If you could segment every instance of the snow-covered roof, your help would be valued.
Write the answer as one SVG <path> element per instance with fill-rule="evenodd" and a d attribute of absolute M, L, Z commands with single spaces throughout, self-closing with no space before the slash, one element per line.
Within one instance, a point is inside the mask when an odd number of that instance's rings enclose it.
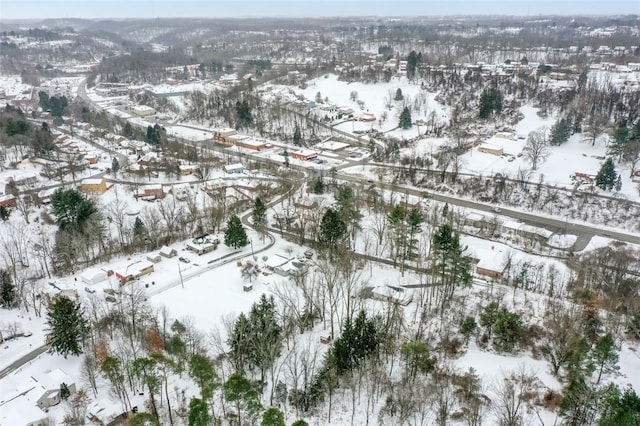
<path fill-rule="evenodd" d="M 36 405 L 35 401 L 30 401 L 26 396 L 19 396 L 1 405 L 0 406 L 0 424 L 5 425 L 18 425 L 37 424 L 46 421 L 47 415 Z"/>
<path fill-rule="evenodd" d="M 268 267 L 273 268 L 281 266 L 287 263 L 290 259 L 287 258 L 276 254 L 270 257 L 265 261 L 265 265 Z"/>
<path fill-rule="evenodd" d="M 88 269 L 84 271 L 81 275 L 81 279 L 84 281 L 94 281 L 94 280 L 99 277 L 103 278 L 102 277 L 106 278 L 107 276 L 106 272 L 100 269 L 92 268 L 94 269 Z"/>
<path fill-rule="evenodd" d="M 105 179 L 101 178 L 88 178 L 81 181 L 81 184 L 86 185 L 99 185 L 103 183 Z"/>

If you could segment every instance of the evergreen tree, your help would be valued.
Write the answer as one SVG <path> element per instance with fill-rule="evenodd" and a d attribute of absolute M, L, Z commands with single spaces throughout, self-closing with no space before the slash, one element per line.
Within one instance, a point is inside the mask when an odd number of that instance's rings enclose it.
<path fill-rule="evenodd" d="M 8 209 L 3 205 L 1 205 L 0 208 L 0 220 L 5 221 L 7 221 L 9 218 L 10 214 L 10 210 Z"/>
<path fill-rule="evenodd" d="M 38 93 L 39 99 L 39 104 L 43 110 L 43 111 L 47 111 L 51 108 L 49 104 L 50 98 L 47 92 L 41 91 Z"/>
<path fill-rule="evenodd" d="M 252 125 L 253 119 L 251 109 L 247 101 L 243 100 L 236 103 L 236 117 L 238 125 L 238 128 L 246 128 Z"/>
<path fill-rule="evenodd" d="M 59 189 L 51 196 L 52 213 L 56 218 L 56 222 L 60 229 L 82 230 L 83 226 L 93 215 L 97 214 L 97 209 L 92 201 L 88 200 L 85 196 L 76 190 L 72 189 L 67 190 Z"/>
<path fill-rule="evenodd" d="M 296 124 L 294 131 L 293 137 L 293 141 L 294 145 L 299 146 L 303 145 L 302 144 L 302 138 L 300 129 L 298 125 Z"/>
<path fill-rule="evenodd" d="M 261 407 L 259 394 L 253 387 L 250 381 L 238 373 L 233 373 L 223 385 L 224 397 L 227 401 L 235 405 L 238 424 L 243 424 L 242 419 L 242 413 L 246 412 L 250 418 L 254 417 L 262 407 Z"/>
<path fill-rule="evenodd" d="M 228 342 L 231 349 L 231 358 L 237 372 L 244 373 L 246 368 L 257 368 L 260 372 L 262 382 L 268 368 L 273 364 L 280 353 L 282 342 L 282 329 L 277 320 L 277 312 L 273 297 L 268 298 L 263 294 L 259 301 L 253 304 L 248 316 L 241 314 L 236 321 L 233 332 L 229 338 Z"/>
<path fill-rule="evenodd" d="M 556 146 L 567 142 L 571 134 L 572 124 L 569 120 L 565 118 L 561 118 L 555 123 L 551 129 L 549 143 Z"/>
<path fill-rule="evenodd" d="M 421 55 L 419 56 L 416 52 L 412 50 L 408 56 L 407 59 L 407 64 L 406 68 L 407 76 L 409 80 L 413 80 L 415 78 L 417 66 L 420 61 L 419 60 Z"/>
<path fill-rule="evenodd" d="M 524 340 L 525 334 L 525 329 L 519 315 L 503 309 L 499 313 L 493 326 L 493 345 L 495 349 L 499 351 L 510 352 L 514 351 Z"/>
<path fill-rule="evenodd" d="M 137 216 L 134 222 L 133 232 L 134 240 L 134 244 L 138 244 L 144 241 L 147 237 L 147 230 L 142 220 Z"/>
<path fill-rule="evenodd" d="M 64 296 L 57 296 L 51 304 L 47 313 L 47 323 L 49 326 L 49 332 L 47 336 L 50 346 L 50 352 L 61 354 L 66 358 L 68 354 L 76 356 L 82 354 L 82 343 L 88 332 L 89 328 L 88 323 L 79 304 Z"/>
<path fill-rule="evenodd" d="M 609 146 L 609 154 L 613 156 L 617 156 L 619 161 L 621 160 L 628 142 L 631 142 L 632 133 L 625 125 L 621 125 L 616 127 L 613 133 L 612 143 Z"/>
<path fill-rule="evenodd" d="M 418 372 L 425 374 L 431 372 L 435 367 L 436 363 L 436 359 L 430 355 L 427 345 L 421 341 L 411 341 L 402 343 L 400 351 L 404 363 L 407 376 L 410 380 L 414 380 Z"/>
<path fill-rule="evenodd" d="M 206 401 L 212 399 L 215 390 L 219 388 L 221 384 L 218 376 L 215 371 L 213 363 L 210 359 L 205 356 L 196 353 L 192 355 L 189 361 L 189 367 L 188 371 L 190 376 L 199 387 L 201 392 L 201 398 Z"/>
<path fill-rule="evenodd" d="M 607 158 L 596 176 L 595 182 L 596 186 L 603 190 L 610 191 L 613 189 L 616 183 L 617 175 L 613 161 L 611 158 Z"/>
<path fill-rule="evenodd" d="M 340 217 L 340 216 L 336 210 L 329 208 L 324 214 L 321 220 L 319 238 L 319 242 L 326 247 L 333 248 L 343 245 L 346 240 L 347 234 L 347 225 Z"/>
<path fill-rule="evenodd" d="M 261 426 L 286 426 L 284 414 L 278 409 L 274 407 L 271 407 L 264 412 L 262 417 Z"/>
<path fill-rule="evenodd" d="M 324 183 L 322 179 L 321 178 L 317 178 L 315 182 L 314 181 L 313 190 L 314 194 L 320 195 L 324 193 Z"/>
<path fill-rule="evenodd" d="M 612 334 L 608 332 L 597 341 L 590 354 L 590 366 L 598 372 L 596 384 L 600 382 L 603 373 L 607 373 L 615 370 L 616 365 L 618 362 L 619 356 Z"/>
<path fill-rule="evenodd" d="M 503 98 L 501 92 L 496 89 L 492 88 L 482 92 L 480 100 L 479 115 L 480 119 L 486 119 L 491 117 L 495 114 L 499 114 L 502 110 L 503 106 Z"/>
<path fill-rule="evenodd" d="M 264 237 L 267 232 L 267 222 L 266 207 L 262 201 L 260 197 L 257 197 L 254 203 L 252 214 L 252 220 L 254 228 Z"/>
<path fill-rule="evenodd" d="M 342 374 L 349 372 L 358 367 L 361 362 L 368 357 L 377 353 L 381 340 L 381 336 L 378 330 L 374 319 L 368 319 L 365 311 L 361 310 L 353 323 L 349 317 L 344 322 L 343 329 L 340 337 L 336 339 L 330 351 L 329 357 L 338 374 Z"/>
<path fill-rule="evenodd" d="M 111 170 L 114 177 L 116 177 L 118 172 L 120 169 L 120 165 L 118 159 L 115 157 L 113 157 L 112 161 L 112 165 Z"/>
<path fill-rule="evenodd" d="M 14 284 L 13 284 L 11 275 L 8 270 L 4 269 L 0 269 L 0 306 L 11 308 L 15 306 L 16 302 L 16 293 Z"/>
<path fill-rule="evenodd" d="M 476 331 L 478 327 L 474 317 L 469 316 L 465 317 L 460 326 L 460 332 L 464 337 L 466 345 L 468 343 L 470 338 Z"/>
<path fill-rule="evenodd" d="M 237 215 L 233 215 L 227 222 L 227 228 L 225 232 L 224 244 L 235 249 L 241 248 L 245 246 L 249 243 L 247 235 L 245 230 L 241 222 L 239 217 Z"/>
<path fill-rule="evenodd" d="M 492 337 L 493 327 L 496 322 L 499 315 L 499 307 L 497 302 L 493 301 L 488 304 L 483 310 L 480 314 L 480 325 L 486 328 L 487 333 L 489 337 Z"/>
<path fill-rule="evenodd" d="M 632 387 L 626 387 L 622 393 L 615 384 L 610 383 L 604 391 L 601 404 L 601 413 L 598 422 L 598 426 L 636 426 L 640 425 L 640 399 Z"/>
<path fill-rule="evenodd" d="M 291 426 L 309 426 L 309 424 L 305 421 L 301 419 L 297 419 L 294 423 L 293 422 Z"/>
<path fill-rule="evenodd" d="M 395 93 L 394 100 L 396 101 L 400 101 L 404 99 L 404 97 L 401 88 L 398 88 Z"/>
<path fill-rule="evenodd" d="M 201 399 L 193 397 L 195 398 L 191 398 L 189 405 L 188 420 L 188 426 L 206 426 L 210 424 L 212 420 L 212 418 L 209 412 L 207 403 Z"/>
<path fill-rule="evenodd" d="M 400 115 L 399 120 L 399 127 L 402 129 L 408 129 L 412 127 L 412 124 L 411 113 L 408 107 L 404 107 L 404 108 Z"/>
<path fill-rule="evenodd" d="M 127 121 L 124 126 L 123 129 L 123 136 L 127 138 L 128 139 L 133 139 L 135 134 L 134 131 L 134 130 L 130 122 Z"/>
<path fill-rule="evenodd" d="M 446 303 L 453 295 L 456 286 L 467 286 L 471 284 L 471 267 L 469 258 L 463 254 L 465 248 L 461 247 L 459 234 L 454 231 L 450 224 L 443 224 L 437 229 L 432 238 L 432 248 L 434 267 L 436 274 L 437 283 L 443 287 L 442 297 L 442 303 Z"/>

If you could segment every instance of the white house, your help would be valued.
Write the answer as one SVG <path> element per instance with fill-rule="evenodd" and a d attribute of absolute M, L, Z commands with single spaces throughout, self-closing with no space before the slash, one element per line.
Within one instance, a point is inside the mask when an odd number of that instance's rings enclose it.
<path fill-rule="evenodd" d="M 48 425 L 47 415 L 31 401 L 23 395 L 9 400 L 5 403 L 0 405 L 0 424 L 3 425 L 40 426 Z"/>
<path fill-rule="evenodd" d="M 38 386 L 36 388 L 41 394 L 36 403 L 43 410 L 60 403 L 61 399 L 61 388 L 64 383 L 69 391 L 70 395 L 73 395 L 76 391 L 76 386 L 74 380 L 70 377 L 61 369 L 56 369 L 39 377 L 35 378 Z"/>
<path fill-rule="evenodd" d="M 239 163 L 234 163 L 236 164 L 225 165 L 224 168 L 225 173 L 229 174 L 242 173 L 244 172 L 244 167 Z"/>
<path fill-rule="evenodd" d="M 88 269 L 84 271 L 81 275 L 81 279 L 83 283 L 93 285 L 101 282 L 107 279 L 107 273 L 103 270 L 93 268 L 95 269 Z"/>
<path fill-rule="evenodd" d="M 159 252 L 159 254 L 162 256 L 167 258 L 171 258 L 177 255 L 177 251 L 174 249 L 167 246 L 162 246 Z"/>

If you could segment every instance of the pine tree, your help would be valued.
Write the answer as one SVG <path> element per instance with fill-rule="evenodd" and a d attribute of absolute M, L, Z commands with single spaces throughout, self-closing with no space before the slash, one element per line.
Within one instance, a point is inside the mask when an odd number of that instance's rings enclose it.
<path fill-rule="evenodd" d="M 12 281 L 11 275 L 8 270 L 0 269 L 0 306 L 11 308 L 15 306 L 16 300 L 16 296 L 15 287 Z"/>
<path fill-rule="evenodd" d="M 212 398 L 216 389 L 218 389 L 221 385 L 219 378 L 215 371 L 213 363 L 210 359 L 203 355 L 197 354 L 193 354 L 189 360 L 189 367 L 188 371 L 190 376 L 198 386 L 200 389 L 202 399 L 206 401 Z"/>
<path fill-rule="evenodd" d="M 302 144 L 302 138 L 300 129 L 298 125 L 296 124 L 294 131 L 293 137 L 293 141 L 294 145 L 299 146 L 303 145 Z"/>
<path fill-rule="evenodd" d="M 244 247 L 248 244 L 248 238 L 245 230 L 238 216 L 233 214 L 227 223 L 227 228 L 225 232 L 225 236 L 224 243 L 229 247 L 236 249 Z"/>
<path fill-rule="evenodd" d="M 500 91 L 492 88 L 484 91 L 481 95 L 480 101 L 479 116 L 481 119 L 485 119 L 489 118 L 495 114 L 499 114 L 502 110 L 503 106 L 503 99 L 502 95 Z"/>
<path fill-rule="evenodd" d="M 549 143 L 556 146 L 567 142 L 571 133 L 572 124 L 569 120 L 565 118 L 561 118 L 555 123 L 551 129 Z"/>
<path fill-rule="evenodd" d="M 124 136 L 129 139 L 133 139 L 134 135 L 134 130 L 131 124 L 127 121 L 124 126 L 123 129 L 123 136 Z"/>
<path fill-rule="evenodd" d="M 260 197 L 257 197 L 254 203 L 252 214 L 252 219 L 253 225 L 258 232 L 263 236 L 263 240 L 267 229 L 267 222 L 266 207 L 262 201 Z"/>
<path fill-rule="evenodd" d="M 82 230 L 83 226 L 89 219 L 93 215 L 97 213 L 97 209 L 92 201 L 88 200 L 85 196 L 76 190 L 72 189 L 66 190 L 58 189 L 51 197 L 52 214 L 56 217 L 56 222 L 60 229 Z"/>
<path fill-rule="evenodd" d="M 137 244 L 143 245 L 147 237 L 147 230 L 143 222 L 140 217 L 136 217 L 134 222 L 133 233 L 133 241 L 134 245 L 139 245 Z"/>
<path fill-rule="evenodd" d="M 112 160 L 112 165 L 111 170 L 114 177 L 118 175 L 117 174 L 120 169 L 120 165 L 118 160 L 115 156 Z"/>
<path fill-rule="evenodd" d="M 613 161 L 611 158 L 607 158 L 596 176 L 595 182 L 596 186 L 603 190 L 609 191 L 613 189 L 616 183 L 617 175 Z"/>
<path fill-rule="evenodd" d="M 314 183 L 313 190 L 314 194 L 320 195 L 324 193 L 324 183 L 322 179 L 318 177 Z"/>
<path fill-rule="evenodd" d="M 401 88 L 398 88 L 395 93 L 394 100 L 396 101 L 400 101 L 404 99 L 404 97 Z"/>
<path fill-rule="evenodd" d="M 412 124 L 411 113 L 408 107 L 404 107 L 404 108 L 400 115 L 399 120 L 399 127 L 402 129 L 408 129 L 412 127 Z"/>
<path fill-rule="evenodd" d="M 238 373 L 233 373 L 223 385 L 224 396 L 225 400 L 235 405 L 238 424 L 243 424 L 242 419 L 242 413 L 245 412 L 251 417 L 255 416 L 261 408 L 260 399 L 258 392 L 253 387 L 250 381 Z"/>
<path fill-rule="evenodd" d="M 0 220 L 5 221 L 6 221 L 9 219 L 10 213 L 9 209 L 8 209 L 3 205 L 1 205 L 0 208 Z"/>
<path fill-rule="evenodd" d="M 76 356 L 82 354 L 82 343 L 88 332 L 89 328 L 88 323 L 79 304 L 64 296 L 57 296 L 51 304 L 47 316 L 47 323 L 49 326 L 49 332 L 47 336 L 50 346 L 50 352 L 61 354 L 66 358 L 68 354 Z"/>
<path fill-rule="evenodd" d="M 193 397 L 195 398 L 191 398 L 189 405 L 188 420 L 188 426 L 206 426 L 210 424 L 212 419 L 209 413 L 208 406 L 206 402 L 201 399 Z"/>
<path fill-rule="evenodd" d="M 602 374 L 610 372 L 615 370 L 615 367 L 618 362 L 619 356 L 612 334 L 608 332 L 597 341 L 590 355 L 590 364 L 598 373 L 596 384 L 600 382 Z"/>
<path fill-rule="evenodd" d="M 604 389 L 601 406 L 601 413 L 598 422 L 598 426 L 636 426 L 640 425 L 640 399 L 632 387 L 626 387 L 622 393 L 616 384 L 611 383 Z"/>
<path fill-rule="evenodd" d="M 523 341 L 525 336 L 525 329 L 519 315 L 503 309 L 499 313 L 493 326 L 493 345 L 495 349 L 499 351 L 510 352 L 514 351 Z"/>
<path fill-rule="evenodd" d="M 336 210 L 329 208 L 324 214 L 321 220 L 320 229 L 319 242 L 329 248 L 334 248 L 344 244 L 347 236 L 347 225 L 340 217 L 340 216 Z"/>
<path fill-rule="evenodd" d="M 407 76 L 409 80 L 413 80 L 415 77 L 417 66 L 421 59 L 421 55 L 417 54 L 416 53 L 415 51 L 411 51 L 407 58 L 407 67 L 406 65 Z"/>
<path fill-rule="evenodd" d="M 284 414 L 278 409 L 274 407 L 271 407 L 264 412 L 262 417 L 261 426 L 286 426 Z"/>

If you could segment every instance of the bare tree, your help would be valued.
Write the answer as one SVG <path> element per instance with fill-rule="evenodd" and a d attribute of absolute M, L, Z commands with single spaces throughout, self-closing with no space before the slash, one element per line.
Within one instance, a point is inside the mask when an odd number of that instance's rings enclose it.
<path fill-rule="evenodd" d="M 550 155 L 551 151 L 549 147 L 547 133 L 548 133 L 546 128 L 541 128 L 530 133 L 523 148 L 523 155 L 531 164 L 532 170 L 536 170 L 539 163 L 543 162 Z"/>

